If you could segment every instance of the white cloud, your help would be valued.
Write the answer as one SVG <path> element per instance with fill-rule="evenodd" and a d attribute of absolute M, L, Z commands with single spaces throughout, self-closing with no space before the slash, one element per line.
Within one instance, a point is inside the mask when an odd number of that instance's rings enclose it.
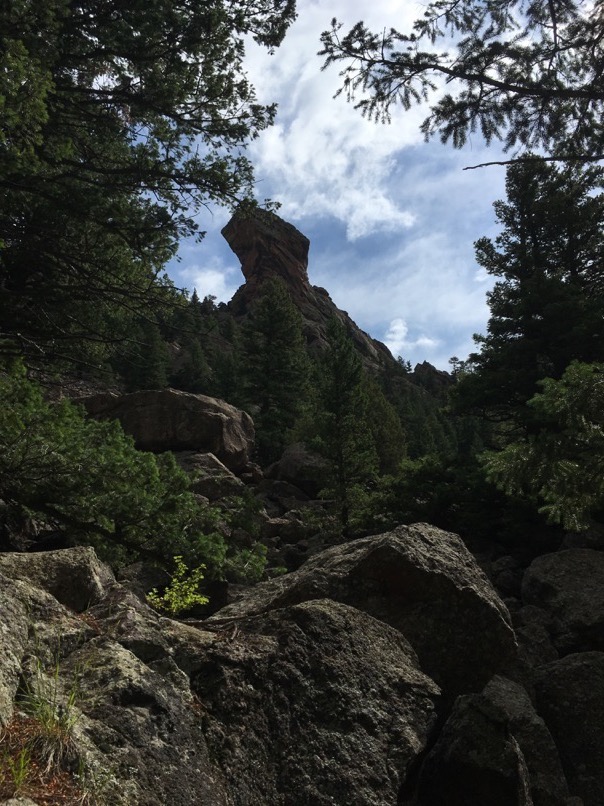
<path fill-rule="evenodd" d="M 435 349 L 439 344 L 439 340 L 426 335 L 421 335 L 414 339 L 408 339 L 409 327 L 403 318 L 396 318 L 390 322 L 388 329 L 384 335 L 383 340 L 394 356 L 413 350 L 419 347 L 426 349 Z"/>
<path fill-rule="evenodd" d="M 351 241 L 381 232 L 391 232 L 411 226 L 414 221 L 414 214 L 398 200 L 388 181 L 396 155 L 402 148 L 422 142 L 417 126 L 425 114 L 417 110 L 405 113 L 398 109 L 394 110 L 392 126 L 382 126 L 366 120 L 343 98 L 333 99 L 340 83 L 337 66 L 321 73 L 321 60 L 317 55 L 320 33 L 329 27 L 332 15 L 343 19 L 347 27 L 362 18 L 370 25 L 405 24 L 405 17 L 409 18 L 409 3 L 378 0 L 368 9 L 365 3 L 335 0 L 327 12 L 321 3 L 303 0 L 299 4 L 299 18 L 289 31 L 282 47 L 271 57 L 258 47 L 252 47 L 247 62 L 250 77 L 262 101 L 277 101 L 279 105 L 277 124 L 259 137 L 250 150 L 256 169 L 259 197 L 264 199 L 266 185 L 274 189 L 275 197 L 282 202 L 282 215 L 300 219 L 319 216 L 330 216 L 345 224 L 347 237 Z"/>
<path fill-rule="evenodd" d="M 201 267 L 195 264 L 190 264 L 179 272 L 181 284 L 191 291 L 195 288 L 200 298 L 210 295 L 216 297 L 219 302 L 229 301 L 241 283 L 242 279 L 240 273 L 235 271 L 233 267 L 229 267 L 214 262 L 213 265 Z"/>

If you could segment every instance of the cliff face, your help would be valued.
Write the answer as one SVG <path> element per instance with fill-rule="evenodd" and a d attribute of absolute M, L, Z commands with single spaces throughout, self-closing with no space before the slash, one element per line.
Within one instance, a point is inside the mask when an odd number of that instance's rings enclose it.
<path fill-rule="evenodd" d="M 381 343 L 373 339 L 356 325 L 347 313 L 338 309 L 325 289 L 310 285 L 308 277 L 308 260 L 309 240 L 293 226 L 273 213 L 262 210 L 257 210 L 252 213 L 236 213 L 221 232 L 241 263 L 241 268 L 246 282 L 237 292 L 229 306 L 235 317 L 244 317 L 263 282 L 270 278 L 279 278 L 285 282 L 296 305 L 302 314 L 304 334 L 310 347 L 319 350 L 325 346 L 328 321 L 335 316 L 346 325 L 356 346 L 368 367 L 376 371 L 393 361 L 390 351 Z"/>

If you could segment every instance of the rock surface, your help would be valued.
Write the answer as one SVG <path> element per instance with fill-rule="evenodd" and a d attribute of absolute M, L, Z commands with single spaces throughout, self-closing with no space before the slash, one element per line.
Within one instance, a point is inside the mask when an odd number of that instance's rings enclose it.
<path fill-rule="evenodd" d="M 534 806 L 564 806 L 568 803 L 569 793 L 556 746 L 544 721 L 536 712 L 527 693 L 521 685 L 501 676 L 495 676 L 484 689 L 481 696 L 501 712 L 510 733 L 516 741 L 525 761 L 530 781 L 530 793 Z"/>
<path fill-rule="evenodd" d="M 515 659 L 516 645 L 507 610 L 462 542 L 457 536 L 424 524 L 416 524 L 381 535 L 359 539 L 324 551 L 314 556 L 295 572 L 257 586 L 247 596 L 216 614 L 215 619 L 242 618 L 318 598 L 330 598 L 353 606 L 401 631 L 417 652 L 422 670 L 438 683 L 449 697 L 463 692 L 480 690 L 493 675 Z"/>
<path fill-rule="evenodd" d="M 62 604 L 76 611 L 81 612 L 104 596 L 108 588 L 115 580 L 114 575 L 106 565 L 100 562 L 92 548 L 81 546 L 68 551 L 62 550 L 33 553 L 0 553 L 0 573 L 10 578 L 28 581 L 35 586 L 42 587 Z"/>
<path fill-rule="evenodd" d="M 604 651 L 604 552 L 588 549 L 576 548 L 536 557 L 524 575 L 522 586 L 522 596 L 525 604 L 538 606 L 547 612 L 550 619 L 548 627 L 554 644 L 561 654 L 580 652 L 592 649 Z"/>
<path fill-rule="evenodd" d="M 210 501 L 215 501 L 230 496 L 240 495 L 244 489 L 244 483 L 233 473 L 212 453 L 202 453 L 190 451 L 176 454 L 176 459 L 178 463 L 185 471 L 193 476 L 194 481 L 191 487 L 192 492 L 202 495 Z"/>
<path fill-rule="evenodd" d="M 310 559 L 298 571 L 238 593 L 241 598 L 208 619 L 183 623 L 157 615 L 144 601 L 144 584 L 119 584 L 88 548 L 40 554 L 0 555 L 0 744 L 24 707 L 23 693 L 35 689 L 52 694 L 53 707 L 73 712 L 74 764 L 82 762 L 90 781 L 102 782 L 103 799 L 117 806 L 196 806 L 201 803 L 216 806 L 519 806 L 598 806 L 604 803 L 604 651 L 573 653 L 559 659 L 547 636 L 557 623 L 558 591 L 550 599 L 540 594 L 540 605 L 517 602 L 513 615 L 524 646 L 520 664 L 507 610 L 459 538 L 423 523 L 328 548 Z M 289 516 L 264 522 L 276 542 L 288 527 Z M 528 649 L 533 633 L 540 641 L 533 653 Z"/>
<path fill-rule="evenodd" d="M 141 391 L 124 395 L 102 394 L 78 400 L 91 416 L 102 419 L 118 419 L 126 433 L 131 435 L 139 449 L 153 452 L 174 451 L 194 451 L 213 454 L 231 470 L 241 469 L 249 462 L 255 436 L 253 422 L 248 414 L 223 401 L 203 395 L 166 389 L 157 391 Z"/>
<path fill-rule="evenodd" d="M 492 701 L 482 695 L 463 695 L 458 698 L 434 748 L 429 753 L 422 767 L 419 782 L 418 799 L 422 806 L 521 806 L 534 806 L 530 794 L 529 774 L 523 754 L 514 736 L 510 733 L 505 715 Z"/>
<path fill-rule="evenodd" d="M 400 633 L 353 608 L 331 601 L 315 601 L 238 622 L 234 629 L 203 630 L 160 617 L 123 586 L 113 582 L 83 617 L 73 613 L 44 590 L 45 576 L 37 572 L 34 583 L 0 577 L 5 635 L 0 661 L 3 722 L 8 724 L 20 678 L 29 686 L 38 669 L 59 687 L 52 701 L 66 703 L 71 691 L 82 692 L 68 708 L 78 708 L 73 730 L 78 755 L 90 775 L 104 776 L 104 797 L 112 803 L 139 806 L 256 803 L 271 804 L 329 804 L 342 801 L 394 806 L 404 777 L 425 749 L 437 716 L 440 688 L 419 669 L 415 652 Z M 95 564 L 90 552 L 65 550 L 65 569 L 81 565 L 78 577 L 86 580 Z M 49 587 L 56 588 L 55 573 L 48 576 Z"/>
<path fill-rule="evenodd" d="M 556 743 L 571 791 L 583 798 L 585 806 L 603 806 L 604 797 L 604 652 L 584 652 L 570 655 L 542 667 L 536 685 L 536 697 L 537 707 Z"/>
<path fill-rule="evenodd" d="M 241 268 L 246 282 L 237 292 L 228 306 L 236 317 L 245 316 L 263 282 L 270 278 L 279 278 L 284 281 L 303 318 L 303 329 L 308 345 L 314 349 L 323 349 L 327 343 L 327 329 L 330 319 L 336 317 L 345 324 L 356 346 L 367 365 L 378 371 L 386 363 L 396 363 L 386 346 L 361 331 L 345 312 L 337 309 L 326 290 L 310 285 L 307 272 L 309 240 L 294 227 L 273 213 L 261 210 L 244 214 L 236 213 L 221 232 L 241 262 Z"/>
<path fill-rule="evenodd" d="M 265 473 L 267 478 L 287 482 L 295 486 L 311 497 L 316 498 L 325 485 L 326 462 L 322 457 L 312 452 L 301 443 L 296 443 L 287 447 L 280 459 L 268 468 Z"/>
<path fill-rule="evenodd" d="M 205 709 L 204 730 L 211 752 L 222 759 L 221 765 L 231 785 L 236 804 L 298 804 L 304 806 L 357 803 L 373 806 L 396 803 L 398 790 L 426 744 L 435 720 L 439 691 L 437 686 L 419 670 L 414 651 L 400 634 L 355 609 L 329 600 L 315 600 L 238 622 L 236 634 L 209 647 L 205 664 L 193 675 L 192 684 Z"/>

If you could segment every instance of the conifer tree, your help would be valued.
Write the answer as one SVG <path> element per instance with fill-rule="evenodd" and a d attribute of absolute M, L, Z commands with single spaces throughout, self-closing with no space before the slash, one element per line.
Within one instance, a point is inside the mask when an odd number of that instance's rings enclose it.
<path fill-rule="evenodd" d="M 426 138 L 438 135 L 443 143 L 450 141 L 460 149 L 476 131 L 488 142 L 499 138 L 508 149 L 541 149 L 561 160 L 601 160 L 604 156 L 602 44 L 604 27 L 604 8 L 601 2 L 586 3 L 581 0 L 506 0 L 433 0 L 423 7 L 423 13 L 405 33 L 389 27 L 375 34 L 360 21 L 345 35 L 336 19 L 322 37 L 325 66 L 335 63 L 341 64 L 342 88 L 348 99 L 368 117 L 388 121 L 391 108 L 399 103 L 405 110 L 432 99 L 430 113 L 420 127 Z"/>
<path fill-rule="evenodd" d="M 115 358 L 114 365 L 124 379 L 127 391 L 133 391 L 147 389 L 162 389 L 168 385 L 168 378 L 167 373 L 169 360 L 167 345 L 162 336 L 158 323 L 151 320 L 142 320 L 131 335 L 126 348 Z"/>
<path fill-rule="evenodd" d="M 494 241 L 484 238 L 476 242 L 477 262 L 498 279 L 488 297 L 491 314 L 485 336 L 476 337 L 481 351 L 470 356 L 467 369 L 454 390 L 458 409 L 482 414 L 522 430 L 538 427 L 535 410 L 525 405 L 538 390 L 538 381 L 545 377 L 559 378 L 572 360 L 597 361 L 604 357 L 604 331 L 602 327 L 602 313 L 604 302 L 604 195 L 600 192 L 603 174 L 601 169 L 572 167 L 560 170 L 543 161 L 510 166 L 507 178 L 507 202 L 495 202 L 496 216 L 503 226 L 502 232 Z"/>
<path fill-rule="evenodd" d="M 244 381 L 246 398 L 253 414 L 257 432 L 258 455 L 261 462 L 267 463 L 278 459 L 287 444 L 291 432 L 307 401 L 308 393 L 310 366 L 303 335 L 301 314 L 295 306 L 284 283 L 276 278 L 264 282 L 243 333 Z"/>
<path fill-rule="evenodd" d="M 199 232 L 197 212 L 213 203 L 236 206 L 243 198 L 253 205 L 252 167 L 244 152 L 247 142 L 272 123 L 277 107 L 258 103 L 244 69 L 246 36 L 269 49 L 278 46 L 295 15 L 295 0 L 243 3 L 226 0 L 150 0 L 146 2 L 71 0 L 12 0 L 0 4 L 0 191 L 0 338 L 12 341 L 31 358 L 81 361 L 81 342 L 110 343 L 128 336 L 127 322 L 133 313 L 147 319 L 160 303 L 171 302 L 162 268 L 175 253 L 178 238 Z"/>
<path fill-rule="evenodd" d="M 343 533 L 348 534 L 354 504 L 368 483 L 378 475 L 379 461 L 374 435 L 371 429 L 371 399 L 364 381 L 364 374 L 361 360 L 345 327 L 338 319 L 332 318 L 328 327 L 329 346 L 320 360 L 318 384 L 319 389 L 318 402 L 319 407 L 315 418 L 318 437 L 314 444 L 328 461 L 330 479 L 326 492 L 335 498 L 338 508 L 338 513 Z"/>

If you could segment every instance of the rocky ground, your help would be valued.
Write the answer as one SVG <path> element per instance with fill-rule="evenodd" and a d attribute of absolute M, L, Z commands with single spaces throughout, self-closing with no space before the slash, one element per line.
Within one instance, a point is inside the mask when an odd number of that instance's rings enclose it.
<path fill-rule="evenodd" d="M 329 804 L 444 806 L 600 806 L 604 801 L 604 551 L 576 546 L 537 558 L 522 576 L 518 598 L 508 599 L 512 614 L 459 537 L 420 523 L 336 546 L 315 555 L 294 572 L 255 586 L 208 619 L 186 623 L 159 616 L 99 562 L 91 549 L 79 548 L 33 554 L 0 554 L 0 631 L 0 718 L 6 747 L 32 715 L 31 698 L 60 704 L 70 728 L 56 740 L 66 744 L 63 763 L 90 803 L 160 806 L 170 804 L 321 806 Z M 5 762 L 2 802 L 9 804 L 10 786 L 36 798 L 35 780 L 17 787 Z M 78 802 L 65 800 L 34 799 L 38 804 Z"/>

